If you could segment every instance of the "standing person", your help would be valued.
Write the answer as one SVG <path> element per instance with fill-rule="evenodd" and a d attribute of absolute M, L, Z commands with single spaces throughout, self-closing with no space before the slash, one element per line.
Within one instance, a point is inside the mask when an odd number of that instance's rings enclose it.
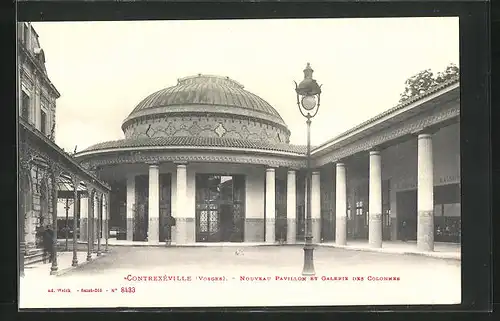
<path fill-rule="evenodd" d="M 166 246 L 167 246 L 171 245 L 171 241 L 172 241 L 171 237 L 172 233 L 172 227 L 175 226 L 175 219 L 173 216 L 169 215 L 166 218 L 166 222 L 164 225 L 164 230 L 165 242 Z"/>
<path fill-rule="evenodd" d="M 408 239 L 407 230 L 407 224 L 406 220 L 403 220 L 402 223 L 402 239 L 405 243 Z"/>
<path fill-rule="evenodd" d="M 43 259 L 43 263 L 46 263 L 47 256 L 49 260 L 49 263 L 51 263 L 53 258 L 53 241 L 54 233 L 50 225 L 47 225 L 43 235 L 43 246 L 44 250 Z"/>

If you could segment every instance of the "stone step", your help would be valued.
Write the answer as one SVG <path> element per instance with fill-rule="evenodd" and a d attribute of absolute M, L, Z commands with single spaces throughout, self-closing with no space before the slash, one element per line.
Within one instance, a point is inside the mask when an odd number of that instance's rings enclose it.
<path fill-rule="evenodd" d="M 24 264 L 26 265 L 30 265 L 38 263 L 43 261 L 43 249 L 29 249 L 27 254 L 25 254 L 24 259 Z"/>

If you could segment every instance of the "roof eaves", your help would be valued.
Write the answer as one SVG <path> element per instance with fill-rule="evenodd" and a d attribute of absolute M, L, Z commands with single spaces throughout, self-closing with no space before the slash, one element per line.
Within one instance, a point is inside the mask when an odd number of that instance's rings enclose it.
<path fill-rule="evenodd" d="M 314 148 L 310 147 L 313 152 L 315 148 L 319 148 L 332 142 L 344 136 L 346 136 L 357 130 L 366 126 L 398 110 L 406 107 L 424 98 L 459 82 L 459 76 L 453 78 L 448 81 L 438 85 L 423 93 L 417 96 L 411 98 L 401 103 L 396 106 L 385 111 L 371 118 L 348 130 L 330 139 L 319 145 Z"/>

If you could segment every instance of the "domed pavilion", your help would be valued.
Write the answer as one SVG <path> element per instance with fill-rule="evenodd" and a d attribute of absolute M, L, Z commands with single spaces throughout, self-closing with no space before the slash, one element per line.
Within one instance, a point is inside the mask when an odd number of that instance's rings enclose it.
<path fill-rule="evenodd" d="M 121 229 L 127 240 L 144 241 L 155 243 L 171 240 L 178 244 L 201 242 L 261 242 L 267 239 L 286 239 L 286 180 L 295 182 L 298 178 L 295 171 L 305 167 L 305 146 L 289 145 L 290 131 L 279 113 L 265 100 L 244 89 L 243 85 L 227 77 L 200 75 L 179 79 L 177 85 L 160 90 L 148 96 L 139 102 L 122 124 L 125 139 L 100 143 L 76 154 L 77 159 L 85 166 L 94 171 L 112 186 L 111 201 L 110 225 Z M 296 229 L 294 220 L 287 225 L 293 224 L 291 231 Z M 265 199 L 271 197 L 275 200 L 265 203 Z M 85 214 L 82 214 L 82 224 L 85 220 Z"/>

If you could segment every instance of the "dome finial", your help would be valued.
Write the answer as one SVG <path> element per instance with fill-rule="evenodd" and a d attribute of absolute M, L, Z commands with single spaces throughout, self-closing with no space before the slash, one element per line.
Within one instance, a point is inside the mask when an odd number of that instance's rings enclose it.
<path fill-rule="evenodd" d="M 303 70 L 304 74 L 304 78 L 307 79 L 312 79 L 312 75 L 314 71 L 311 66 L 309 62 L 307 62 L 306 68 Z"/>

